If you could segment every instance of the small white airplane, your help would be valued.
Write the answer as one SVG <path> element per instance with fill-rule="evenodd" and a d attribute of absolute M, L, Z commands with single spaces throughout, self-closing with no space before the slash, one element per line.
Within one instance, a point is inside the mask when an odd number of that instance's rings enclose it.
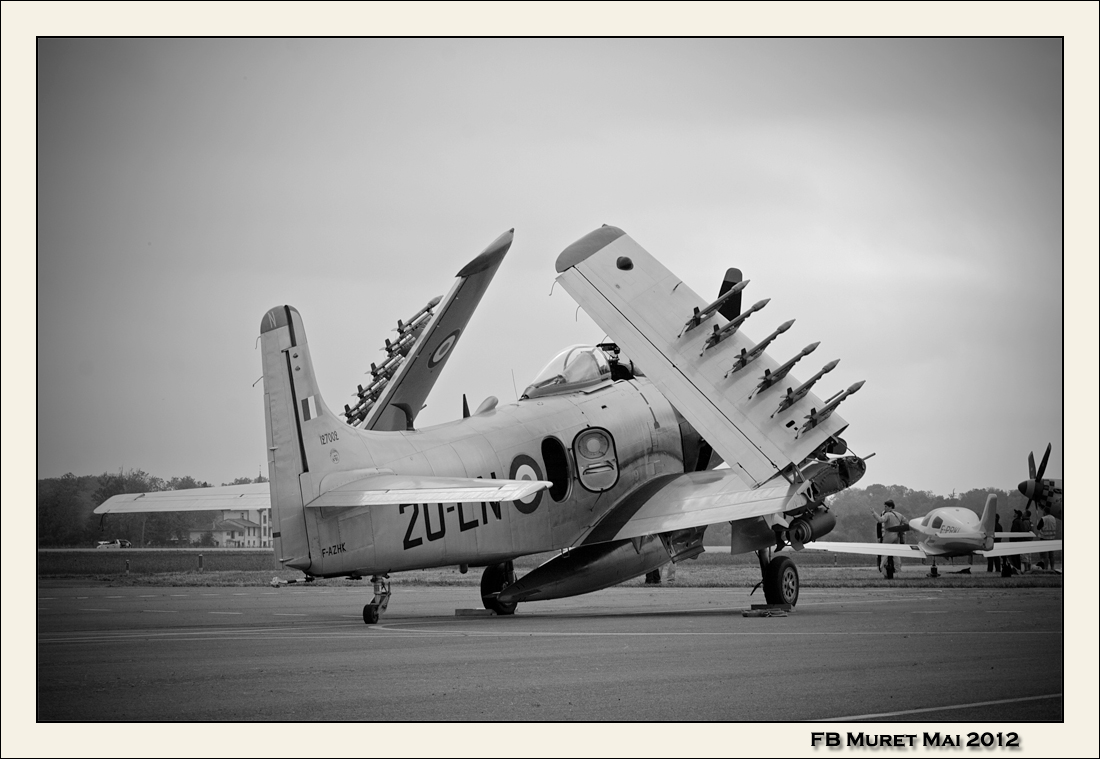
<path fill-rule="evenodd" d="M 512 614 L 519 602 L 560 598 L 598 590 L 702 553 L 706 525 L 730 521 L 735 552 L 756 552 L 767 602 L 795 604 L 798 596 L 798 571 L 788 556 L 771 557 L 772 547 L 800 546 L 829 532 L 837 521 L 824 507 L 824 499 L 861 479 L 866 465 L 839 436 L 848 424 L 835 412 L 841 393 L 823 402 L 808 390 L 822 373 L 801 385 L 789 371 L 812 347 L 782 365 L 762 350 L 777 332 L 758 344 L 744 333 L 740 304 L 740 271 L 730 270 L 716 300 L 709 305 L 621 230 L 604 225 L 567 248 L 557 259 L 558 281 L 615 343 L 567 348 L 552 359 L 514 405 L 487 398 L 472 415 L 435 427 L 416 429 L 415 419 L 513 240 L 507 231 L 459 271 L 451 291 L 398 326 L 398 333 L 355 407 L 334 413 L 321 397 L 300 312 L 287 304 L 270 309 L 260 321 L 269 483 L 112 497 L 95 512 L 271 508 L 275 556 L 285 566 L 315 577 L 373 577 L 374 599 L 362 609 L 365 623 L 375 623 L 390 601 L 389 572 L 452 565 L 482 567 L 481 602 L 497 614 Z M 515 557 L 557 550 L 550 560 L 517 580 L 512 563 Z M 730 469 L 713 469 L 725 459 Z"/>
<path fill-rule="evenodd" d="M 1041 508 L 1049 507 L 1052 515 L 1058 519 L 1063 519 L 1063 479 L 1044 479 L 1044 475 L 1051 449 L 1049 442 L 1037 471 L 1032 451 L 1028 457 L 1030 479 L 1021 482 L 1018 486 L 1019 492 L 1028 498 L 1027 508 L 1031 509 L 1032 503 L 1036 504 Z M 1039 521 L 1037 515 L 1032 522 Z"/>
<path fill-rule="evenodd" d="M 820 541 L 805 545 L 805 549 L 844 553 L 903 557 L 932 560 L 931 576 L 938 576 L 936 559 L 976 554 L 986 557 L 994 557 L 1062 550 L 1062 540 L 1036 540 L 1034 534 L 1029 532 L 995 532 L 997 498 L 996 494 L 989 494 L 981 517 L 965 507 L 942 507 L 934 509 L 924 516 L 887 530 L 894 532 L 913 532 L 917 537 L 916 543 L 873 543 Z M 995 538 L 1003 540 L 1011 540 L 1019 542 L 995 542 Z M 892 572 L 887 568 L 887 579 L 892 578 Z"/>

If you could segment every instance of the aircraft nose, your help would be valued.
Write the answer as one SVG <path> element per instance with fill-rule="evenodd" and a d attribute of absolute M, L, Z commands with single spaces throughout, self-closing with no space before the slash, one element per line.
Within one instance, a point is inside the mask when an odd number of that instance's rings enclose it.
<path fill-rule="evenodd" d="M 1019 492 L 1030 499 L 1033 499 L 1034 481 L 1031 480 L 1019 482 L 1018 488 Z"/>
<path fill-rule="evenodd" d="M 843 459 L 847 464 L 847 472 L 846 485 L 850 487 L 852 485 L 863 477 L 866 471 L 866 465 L 865 460 L 857 456 L 853 456 Z"/>

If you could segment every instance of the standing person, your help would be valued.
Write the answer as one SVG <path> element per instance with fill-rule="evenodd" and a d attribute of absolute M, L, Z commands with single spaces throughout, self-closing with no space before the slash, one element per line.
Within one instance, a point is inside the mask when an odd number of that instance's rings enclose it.
<path fill-rule="evenodd" d="M 904 522 L 902 516 L 895 511 L 895 505 L 893 499 L 889 499 L 884 502 L 884 509 L 878 517 L 881 529 L 883 544 L 900 544 L 904 542 L 900 531 L 890 529 L 900 527 Z M 899 572 L 901 567 L 900 557 L 886 556 L 882 562 L 881 567 L 887 579 L 893 579 L 895 572 Z"/>
<path fill-rule="evenodd" d="M 1022 513 L 1019 509 L 1015 509 L 1013 515 L 1013 519 L 1010 525 L 1010 532 L 1022 532 Z M 1018 573 L 1021 569 L 1021 558 L 1019 553 L 1010 557 L 1010 562 Z M 1019 542 L 1022 538 L 1011 538 L 1009 542 Z"/>
<path fill-rule="evenodd" d="M 992 557 L 987 557 L 987 572 L 995 570 L 1000 573 L 1001 569 L 1001 557 L 997 556 Z M 1003 531 L 999 516 L 999 514 L 996 514 L 994 531 L 999 533 Z M 998 538 L 994 538 L 994 542 L 1000 542 Z"/>
<path fill-rule="evenodd" d="M 880 514 L 875 513 L 872 508 L 871 513 L 876 519 L 876 541 L 881 544 L 883 541 L 883 526 L 880 518 Z M 882 568 L 883 556 L 880 555 L 876 557 L 877 559 L 877 567 L 878 571 L 882 572 Z"/>
<path fill-rule="evenodd" d="M 1049 504 L 1042 507 L 1043 515 L 1039 520 L 1038 531 L 1038 536 L 1040 540 L 1055 540 L 1057 537 L 1057 519 L 1051 514 Z M 1043 551 L 1041 555 L 1045 569 L 1054 570 L 1054 551 Z"/>
<path fill-rule="evenodd" d="M 1030 509 L 1026 509 L 1023 517 L 1021 520 L 1021 531 L 1026 532 L 1032 532 L 1031 513 Z M 1021 558 L 1023 565 L 1024 571 L 1030 571 L 1032 567 L 1032 563 L 1031 554 L 1022 554 Z"/>

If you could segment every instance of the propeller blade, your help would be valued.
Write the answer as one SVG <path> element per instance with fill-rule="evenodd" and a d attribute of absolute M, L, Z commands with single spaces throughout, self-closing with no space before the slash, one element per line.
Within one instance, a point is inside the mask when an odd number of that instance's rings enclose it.
<path fill-rule="evenodd" d="M 1034 474 L 1033 479 L 1038 480 L 1042 480 L 1051 450 L 1051 443 L 1049 442 L 1036 474 Z"/>
<path fill-rule="evenodd" d="M 1033 452 L 1029 452 L 1028 460 L 1029 466 L 1029 479 L 1036 480 L 1036 470 Z"/>

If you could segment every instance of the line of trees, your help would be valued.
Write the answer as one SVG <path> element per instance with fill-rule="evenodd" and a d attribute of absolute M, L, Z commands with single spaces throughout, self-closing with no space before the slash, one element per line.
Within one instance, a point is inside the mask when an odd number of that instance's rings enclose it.
<path fill-rule="evenodd" d="M 61 477 L 38 479 L 36 508 L 37 526 L 37 547 L 91 547 L 101 540 L 125 539 L 137 546 L 169 546 L 189 543 L 191 530 L 212 525 L 217 512 L 172 512 L 96 515 L 93 510 L 113 495 L 209 487 L 210 483 L 197 480 L 191 476 L 175 477 L 165 480 L 140 470 L 80 476 L 69 473 Z M 261 475 L 254 479 L 241 477 L 222 485 L 234 485 L 268 481 Z"/>

